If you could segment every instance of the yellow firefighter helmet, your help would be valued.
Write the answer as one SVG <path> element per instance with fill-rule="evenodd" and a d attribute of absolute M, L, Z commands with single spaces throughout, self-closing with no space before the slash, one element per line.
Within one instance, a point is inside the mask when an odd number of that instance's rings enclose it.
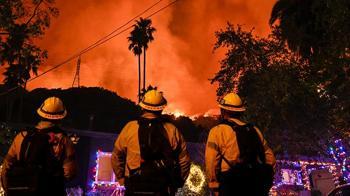
<path fill-rule="evenodd" d="M 67 111 L 64 106 L 62 100 L 56 97 L 48 97 L 37 110 L 38 115 L 45 119 L 56 120 L 62 119 L 67 115 Z"/>
<path fill-rule="evenodd" d="M 226 95 L 219 101 L 219 107 L 226 110 L 231 111 L 242 112 L 246 110 L 244 106 L 243 105 L 241 98 L 235 93 L 230 93 Z"/>
<path fill-rule="evenodd" d="M 164 109 L 166 107 L 167 103 L 166 99 L 164 98 L 163 93 L 158 91 L 154 89 L 147 91 L 143 97 L 140 103 L 139 104 L 141 108 L 152 111 L 160 111 Z"/>

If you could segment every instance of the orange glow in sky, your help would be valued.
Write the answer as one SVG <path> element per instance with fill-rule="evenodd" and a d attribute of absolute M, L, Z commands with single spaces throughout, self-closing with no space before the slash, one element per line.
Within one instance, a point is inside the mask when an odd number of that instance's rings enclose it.
<path fill-rule="evenodd" d="M 245 29 L 255 28 L 254 32 L 262 37 L 269 33 L 268 19 L 275 0 L 180 0 L 172 6 L 152 17 L 153 25 L 157 30 L 154 34 L 155 39 L 149 46 L 147 53 L 147 84 L 156 85 L 164 94 L 168 101 L 168 111 L 179 111 L 188 115 L 203 114 L 217 107 L 216 102 L 216 86 L 210 84 L 209 80 L 219 69 L 219 60 L 223 58 L 223 53 L 213 53 L 213 46 L 215 42 L 214 32 L 224 27 L 228 21 L 234 24 L 242 24 Z M 157 1 L 158 0 L 130 0 L 126 1 L 118 0 L 84 0 L 64 1 L 55 1 L 60 11 L 59 17 L 52 19 L 51 27 L 47 30 L 45 35 L 39 42 L 40 46 L 48 50 L 49 58 L 40 68 L 39 73 L 64 60 L 70 56 L 86 47 L 124 23 Z M 81 70 L 80 78 L 82 86 L 100 86 L 116 92 L 121 96 L 136 101 L 138 80 L 137 59 L 128 49 L 127 37 L 129 34 L 129 30 L 91 51 L 81 57 Z M 54 71 L 28 84 L 29 90 L 40 87 L 55 88 L 67 88 L 71 87 L 75 71 L 76 61 L 69 63 Z M 155 10 L 171 1 L 164 0 Z"/>

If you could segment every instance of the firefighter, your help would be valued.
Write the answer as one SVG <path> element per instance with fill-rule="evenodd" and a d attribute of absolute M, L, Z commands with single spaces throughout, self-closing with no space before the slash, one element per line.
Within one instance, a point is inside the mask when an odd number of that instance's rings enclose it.
<path fill-rule="evenodd" d="M 67 111 L 64 106 L 62 101 L 56 97 L 48 97 L 37 110 L 37 113 L 41 119 L 36 126 L 34 130 L 25 130 L 16 135 L 4 160 L 3 165 L 4 169 L 2 175 L 4 180 L 3 184 L 9 195 L 65 195 L 64 182 L 71 179 L 76 175 L 77 169 L 74 146 L 64 131 L 59 126 L 62 120 L 67 115 Z M 27 182 L 23 181 L 24 185 L 31 188 L 27 190 L 16 187 L 22 185 L 16 184 L 20 181 L 15 178 L 21 178 L 29 181 Z M 39 177 L 35 176 L 37 174 L 28 174 L 28 172 L 20 173 L 28 170 L 37 171 Z M 31 183 L 37 179 L 39 182 Z M 40 165 L 40 168 L 34 167 Z"/>
<path fill-rule="evenodd" d="M 207 141 L 205 155 L 206 172 L 208 177 L 209 188 L 213 191 L 214 195 L 226 196 L 237 195 L 262 196 L 267 194 L 272 185 L 273 177 L 274 173 L 273 169 L 276 161 L 273 153 L 259 129 L 251 124 L 240 120 L 245 110 L 246 110 L 239 96 L 235 93 L 229 93 L 220 100 L 218 104 L 221 110 L 221 123 L 211 129 Z"/>
<path fill-rule="evenodd" d="M 142 109 L 142 114 L 138 120 L 131 121 L 125 125 L 115 142 L 114 149 L 112 155 L 112 166 L 117 179 L 120 185 L 125 185 L 126 189 L 126 195 L 174 195 L 176 189 L 182 186 L 189 173 L 190 167 L 190 159 L 186 148 L 186 144 L 182 135 L 176 127 L 162 116 L 162 110 L 166 107 L 167 102 L 162 93 L 155 89 L 149 88 L 144 95 L 139 105 Z"/>

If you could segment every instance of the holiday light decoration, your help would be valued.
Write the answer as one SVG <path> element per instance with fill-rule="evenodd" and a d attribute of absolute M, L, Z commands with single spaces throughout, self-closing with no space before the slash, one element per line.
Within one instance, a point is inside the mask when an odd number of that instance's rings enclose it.
<path fill-rule="evenodd" d="M 341 169 L 342 179 L 339 180 L 341 180 L 345 183 L 349 183 L 350 181 L 350 164 L 349 155 L 348 155 L 344 146 L 341 139 L 336 139 L 333 143 L 329 148 L 329 153 L 333 158 L 337 165 L 341 167 Z"/>
<path fill-rule="evenodd" d="M 84 193 L 83 189 L 82 189 L 79 187 L 68 187 L 70 188 L 66 188 L 66 195 L 69 196 L 81 196 L 85 195 L 82 193 Z"/>
<path fill-rule="evenodd" d="M 323 161 L 309 160 L 292 161 L 288 160 L 277 160 L 277 166 L 274 184 L 271 190 L 270 194 L 275 195 L 280 192 L 287 191 L 288 187 L 296 187 L 296 190 L 311 190 L 309 174 L 314 170 L 326 169 L 333 175 L 335 184 L 338 184 L 339 169 L 341 164 Z M 113 190 L 113 195 L 122 195 L 125 191 L 125 187 L 119 185 L 116 181 L 114 174 L 112 176 L 106 175 L 108 180 L 104 176 L 103 179 L 99 173 L 101 171 L 108 173 L 109 169 L 99 167 L 111 167 L 107 164 L 102 165 L 102 158 L 106 162 L 110 163 L 111 153 L 109 152 L 96 151 L 96 163 L 94 181 L 92 184 L 92 188 L 97 192 Z M 200 165 L 195 164 L 191 164 L 190 173 L 185 183 L 184 187 L 179 190 L 175 195 L 202 195 L 205 193 L 207 184 L 205 175 Z M 293 188 L 289 191 L 294 191 Z M 110 168 L 111 172 L 114 173 Z"/>
<path fill-rule="evenodd" d="M 107 180 L 102 181 L 99 179 L 99 175 L 101 164 L 101 159 L 106 158 L 110 159 L 111 157 L 111 153 L 109 152 L 103 152 L 99 150 L 99 151 L 96 152 L 96 165 L 94 169 L 95 173 L 94 178 L 93 176 L 94 180 L 91 186 L 92 186 L 93 192 L 98 192 L 98 188 L 99 190 L 108 189 L 114 189 L 112 195 L 122 195 L 125 191 L 125 187 L 123 186 L 119 186 L 118 181 L 117 183 L 114 174 L 110 181 L 105 181 Z M 204 173 L 199 165 L 193 164 L 191 164 L 189 177 L 187 179 L 184 187 L 186 190 L 186 192 L 191 192 L 196 194 L 200 194 L 203 190 L 206 185 L 206 179 Z"/>
<path fill-rule="evenodd" d="M 307 190 L 311 190 L 309 174 L 314 170 L 317 169 L 327 169 L 333 175 L 335 183 L 337 183 L 337 173 L 338 171 L 335 163 L 318 161 L 297 161 L 281 160 L 277 160 L 278 170 L 281 173 L 277 173 L 275 181 L 271 191 L 274 192 L 282 185 L 289 185 L 300 186 Z"/>
<path fill-rule="evenodd" d="M 206 183 L 205 184 L 206 180 L 204 173 L 199 165 L 193 164 L 191 164 L 190 171 L 190 173 L 185 183 L 185 186 L 187 186 L 189 190 L 193 192 L 198 194 L 203 191 L 203 189 Z"/>
<path fill-rule="evenodd" d="M 303 185 L 302 182 L 301 172 L 299 170 L 285 169 L 281 169 L 282 181 L 283 184 L 290 185 Z"/>
<path fill-rule="evenodd" d="M 115 177 L 114 172 L 113 172 L 110 164 L 111 154 L 110 152 L 103 152 L 99 150 L 96 153 L 96 165 L 94 169 L 95 174 L 93 178 L 94 178 L 94 180 L 91 186 L 92 190 L 88 195 L 94 196 L 101 195 L 122 196 L 123 196 L 125 191 L 125 187 L 124 186 L 120 186 Z M 104 158 L 107 164 L 108 163 L 109 164 L 103 166 L 108 167 L 106 171 L 108 179 L 101 180 L 99 172 L 103 169 L 99 167 L 101 167 L 102 161 Z"/>
<path fill-rule="evenodd" d="M 4 190 L 2 186 L 2 183 L 0 183 L 0 196 L 4 196 L 5 194 Z M 4 166 L 0 165 L 0 173 L 2 173 L 2 167 Z M 2 182 L 1 179 L 2 181 L 1 176 L 1 174 L 0 177 L 0 182 Z"/>
<path fill-rule="evenodd" d="M 119 187 L 118 181 L 117 183 L 115 177 L 115 176 L 112 170 L 110 171 L 112 177 L 108 180 L 101 180 L 99 175 L 100 169 L 101 160 L 104 158 L 108 158 L 110 161 L 111 153 L 107 152 L 97 151 L 96 154 L 96 165 L 94 169 L 95 173 L 94 178 L 94 182 L 93 180 L 92 187 L 93 189 L 100 188 L 106 188 L 115 189 Z"/>

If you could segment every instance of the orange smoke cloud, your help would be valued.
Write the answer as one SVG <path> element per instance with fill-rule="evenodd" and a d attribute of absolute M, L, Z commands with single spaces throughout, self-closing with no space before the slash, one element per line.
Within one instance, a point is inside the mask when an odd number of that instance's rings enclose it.
<path fill-rule="evenodd" d="M 199 113 L 203 114 L 216 106 L 215 86 L 210 84 L 209 80 L 219 69 L 219 60 L 223 58 L 222 54 L 212 52 L 215 41 L 214 32 L 224 27 L 228 21 L 234 24 L 242 24 L 248 29 L 255 27 L 255 33 L 264 36 L 269 33 L 268 21 L 274 0 L 261 1 L 257 0 L 222 0 L 218 1 L 206 0 L 179 0 L 176 4 L 152 17 L 153 25 L 157 30 L 154 34 L 155 38 L 147 51 L 147 83 L 158 86 L 164 93 L 169 103 L 168 111 L 178 111 L 191 115 Z M 107 34 L 133 17 L 155 2 L 150 0 L 141 1 L 137 0 L 124 1 L 120 0 L 76 0 L 74 1 L 57 1 L 57 6 L 60 11 L 60 16 L 52 20 L 52 24 L 39 44 L 49 51 L 49 60 L 40 68 L 41 72 L 58 63 L 91 44 L 101 37 Z M 82 86 L 100 86 L 115 91 L 122 96 L 136 101 L 137 89 L 137 58 L 128 50 L 127 33 L 124 33 L 82 56 L 80 80 Z M 71 86 L 74 75 L 76 62 L 71 62 L 52 72 L 28 84 L 29 89 L 40 87 L 57 88 L 67 88 Z M 166 0 L 161 5 L 167 4 Z"/>

